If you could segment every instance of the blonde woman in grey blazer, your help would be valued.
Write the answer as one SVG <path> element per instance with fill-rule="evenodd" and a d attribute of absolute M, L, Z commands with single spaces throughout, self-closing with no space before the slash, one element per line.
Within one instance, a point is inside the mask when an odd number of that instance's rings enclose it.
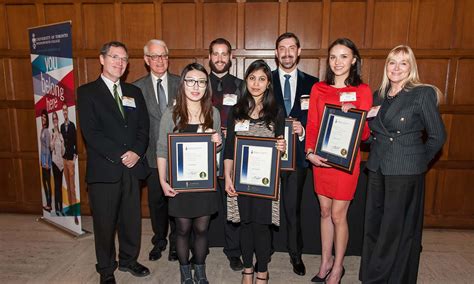
<path fill-rule="evenodd" d="M 416 283 L 421 249 L 421 238 L 423 222 L 424 192 L 424 177 L 430 163 L 444 144 L 446 136 L 444 126 L 437 107 L 441 94 L 435 86 L 420 83 L 414 54 L 410 47 L 401 45 L 394 48 L 389 54 L 385 64 L 384 75 L 381 87 L 374 95 L 374 112 L 379 111 L 368 123 L 372 133 L 370 154 L 366 165 L 369 171 L 363 249 L 360 273 L 360 278 L 363 283 Z"/>

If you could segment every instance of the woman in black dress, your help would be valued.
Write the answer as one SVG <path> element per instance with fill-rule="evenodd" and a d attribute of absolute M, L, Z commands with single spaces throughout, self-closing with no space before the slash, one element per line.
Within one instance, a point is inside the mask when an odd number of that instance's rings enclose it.
<path fill-rule="evenodd" d="M 178 258 L 180 264 L 181 278 L 182 283 L 193 283 L 189 261 L 189 238 L 192 229 L 194 234 L 193 253 L 195 264 L 194 281 L 201 284 L 208 283 L 205 271 L 205 261 L 208 249 L 208 227 L 211 215 L 218 211 L 216 192 L 183 193 L 179 194 L 170 185 L 166 179 L 167 175 L 168 144 L 167 133 L 196 132 L 215 132 L 212 137 L 212 141 L 219 147 L 221 143 L 220 124 L 220 118 L 219 111 L 212 106 L 211 97 L 211 91 L 208 73 L 202 65 L 194 63 L 186 66 L 182 72 L 175 106 L 167 109 L 162 116 L 160 124 L 160 134 L 157 146 L 157 161 L 160 181 L 164 194 L 169 197 L 169 215 L 175 217 L 177 237 L 176 241 Z"/>

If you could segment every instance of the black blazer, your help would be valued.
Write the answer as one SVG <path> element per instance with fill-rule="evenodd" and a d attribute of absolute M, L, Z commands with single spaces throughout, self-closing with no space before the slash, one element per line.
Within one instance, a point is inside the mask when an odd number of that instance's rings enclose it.
<path fill-rule="evenodd" d="M 301 110 L 300 99 L 302 95 L 310 95 L 311 91 L 313 85 L 319 81 L 319 79 L 303 72 L 297 69 L 297 86 L 294 103 L 292 108 L 290 114 L 286 114 L 284 103 L 282 88 L 280 82 L 278 68 L 272 72 L 275 98 L 277 102 L 282 108 L 285 113 L 285 117 L 290 117 L 295 118 L 302 123 L 303 127 L 306 128 L 308 110 Z M 307 167 L 308 163 L 305 157 L 305 139 L 301 142 L 297 137 L 296 142 L 296 163 L 297 167 Z"/>
<path fill-rule="evenodd" d="M 156 154 L 157 150 L 157 144 L 159 137 L 159 130 L 162 113 L 156 100 L 151 74 L 149 74 L 132 83 L 136 86 L 139 87 L 142 92 L 148 110 L 150 123 L 149 138 L 149 144 L 146 153 L 147 160 L 150 167 L 157 168 Z M 167 88 L 168 100 L 167 107 L 172 107 L 177 95 L 180 77 L 179 76 L 168 73 L 168 81 Z"/>
<path fill-rule="evenodd" d="M 139 179 L 144 179 L 148 174 L 148 168 L 146 164 L 145 152 L 148 144 L 149 118 L 145 102 L 139 88 L 127 83 L 121 82 L 120 84 L 123 96 L 131 97 L 135 100 L 136 108 L 124 107 L 125 119 L 121 114 L 111 93 L 100 76 L 96 81 L 80 86 L 77 91 L 78 111 L 81 130 L 86 143 L 87 155 L 86 183 L 105 182 L 115 182 L 119 181 L 124 170 L 129 170 L 122 164 L 120 156 L 130 149 L 141 157 L 135 166 L 130 169 L 132 175 Z"/>
<path fill-rule="evenodd" d="M 437 107 L 436 100 L 436 93 L 432 87 L 428 86 L 419 86 L 407 91 L 403 89 L 396 97 L 387 111 L 383 120 L 379 115 L 369 121 L 369 126 L 371 130 L 371 148 L 368 160 L 366 166 L 370 171 L 376 171 L 380 168 L 383 175 L 414 175 L 423 173 L 427 170 L 429 162 L 433 159 L 444 143 L 446 138 L 445 128 Z M 378 96 L 378 92 L 374 93 L 374 105 L 382 105 L 383 99 Z M 422 138 L 426 132 L 426 141 Z"/>

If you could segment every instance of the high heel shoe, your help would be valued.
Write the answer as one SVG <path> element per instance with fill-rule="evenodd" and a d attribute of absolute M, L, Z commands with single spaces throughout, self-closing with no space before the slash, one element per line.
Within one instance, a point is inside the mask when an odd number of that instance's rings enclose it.
<path fill-rule="evenodd" d="M 269 273 L 267 270 L 267 274 L 266 278 L 264 278 L 258 277 L 258 273 L 256 279 L 259 280 L 266 281 L 266 283 L 268 283 L 269 277 Z"/>
<path fill-rule="evenodd" d="M 340 284 L 344 275 L 345 275 L 345 269 L 343 265 L 341 275 L 339 280 L 338 283 Z M 327 276 L 326 274 L 326 279 L 329 275 L 329 272 Z M 324 283 L 327 283 L 325 280 Z"/>
<path fill-rule="evenodd" d="M 328 276 L 331 272 L 332 270 L 332 266 L 331 269 L 328 270 L 326 274 L 323 278 L 319 277 L 317 273 L 311 280 L 311 282 L 320 283 L 324 283 L 326 280 Z"/>

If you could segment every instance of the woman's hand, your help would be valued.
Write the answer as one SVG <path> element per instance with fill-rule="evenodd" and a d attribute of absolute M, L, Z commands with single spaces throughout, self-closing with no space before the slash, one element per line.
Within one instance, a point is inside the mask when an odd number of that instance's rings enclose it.
<path fill-rule="evenodd" d="M 350 109 L 356 108 L 353 104 L 349 103 L 344 103 L 341 108 L 343 112 L 347 113 Z"/>
<path fill-rule="evenodd" d="M 278 139 L 276 143 L 276 147 L 282 154 L 285 153 L 286 149 L 286 141 L 283 137 L 282 135 L 281 135 L 277 137 Z"/>
<path fill-rule="evenodd" d="M 211 140 L 212 142 L 216 143 L 216 146 L 220 146 L 222 143 L 222 139 L 221 135 L 217 132 L 216 131 L 213 135 L 212 133 Z"/>
<path fill-rule="evenodd" d="M 232 179 L 230 177 L 226 177 L 225 180 L 225 190 L 230 197 L 234 197 L 238 196 L 238 194 L 235 190 Z"/>
<path fill-rule="evenodd" d="M 164 195 L 168 197 L 173 197 L 177 195 L 179 193 L 173 189 L 167 182 L 163 182 L 162 184 L 161 182 L 163 193 L 164 191 Z"/>
<path fill-rule="evenodd" d="M 307 158 L 313 165 L 320 167 L 332 167 L 324 162 L 328 160 L 324 158 L 317 155 L 313 153 L 311 154 L 309 154 Z"/>

